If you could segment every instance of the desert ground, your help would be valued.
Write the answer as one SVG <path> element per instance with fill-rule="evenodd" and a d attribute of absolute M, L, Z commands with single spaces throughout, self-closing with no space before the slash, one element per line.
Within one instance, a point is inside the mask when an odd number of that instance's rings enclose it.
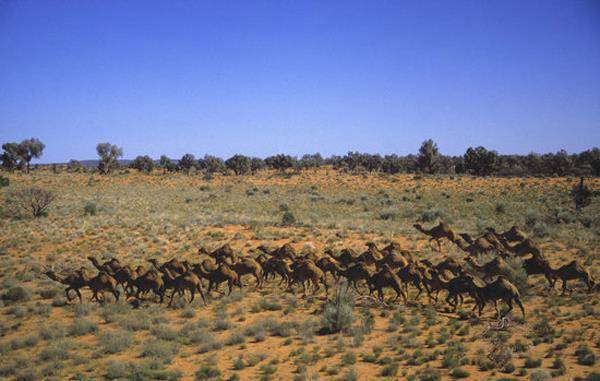
<path fill-rule="evenodd" d="M 266 170 L 250 176 L 212 176 L 152 173 L 148 175 L 126 170 L 107 176 L 37 170 L 29 174 L 3 174 L 10 179 L 10 188 L 33 186 L 53 191 L 57 197 L 44 218 L 1 218 L 0 244 L 0 379 L 15 380 L 270 380 L 351 380 L 396 379 L 418 380 L 463 379 L 495 380 L 600 379 L 600 292 L 589 293 L 582 281 L 570 281 L 573 291 L 562 296 L 559 287 L 549 292 L 544 276 L 531 276 L 519 285 L 527 317 L 524 321 L 517 307 L 503 324 L 496 320 L 493 306 L 487 305 L 481 318 L 472 313 L 473 302 L 469 297 L 455 313 L 440 297 L 438 303 L 430 302 L 425 292 L 416 300 L 416 288 L 410 287 L 409 302 L 393 301 L 393 292 L 387 289 L 384 304 L 370 297 L 364 284 L 360 295 L 328 277 L 329 299 L 346 298 L 345 325 L 339 332 L 323 334 L 325 291 L 303 295 L 299 284 L 290 291 L 276 278 L 257 288 L 251 276 L 242 277 L 244 286 L 227 296 L 225 285 L 207 295 L 207 307 L 198 296 L 191 304 L 176 295 L 173 307 L 157 303 L 150 295 L 139 305 L 107 295 L 105 304 L 90 302 L 91 292 L 83 289 L 83 303 L 66 300 L 63 286 L 42 274 L 48 266 L 63 274 L 83 266 L 96 271 L 86 257 L 93 256 L 102 261 L 113 257 L 135 266 L 155 257 L 161 262 L 176 258 L 194 263 L 204 258 L 197 252 L 200 246 L 213 250 L 228 242 L 241 255 L 256 256 L 259 244 L 275 248 L 289 242 L 298 253 L 322 256 L 325 249 L 365 251 L 367 241 L 383 247 L 393 241 L 436 264 L 447 256 L 463 261 L 466 254 L 446 240 L 442 254 L 430 248 L 427 237 L 412 227 L 417 222 L 428 228 L 444 220 L 457 231 L 479 236 L 490 226 L 501 232 L 517 224 L 541 249 L 554 267 L 576 260 L 600 278 L 600 199 L 577 213 L 569 193 L 577 178 L 478 178 L 466 176 L 435 176 L 352 174 L 326 169 L 284 174 Z M 591 179 L 587 186 L 600 191 L 600 179 Z"/>

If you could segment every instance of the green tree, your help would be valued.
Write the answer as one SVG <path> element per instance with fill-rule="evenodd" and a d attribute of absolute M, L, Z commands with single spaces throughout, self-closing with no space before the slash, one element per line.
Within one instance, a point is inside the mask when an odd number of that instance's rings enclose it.
<path fill-rule="evenodd" d="M 30 167 L 30 163 L 33 158 L 38 158 L 42 156 L 45 145 L 38 139 L 36 138 L 24 139 L 17 147 L 17 152 L 19 160 L 19 168 L 29 174 Z"/>
<path fill-rule="evenodd" d="M 145 156 L 137 156 L 131 164 L 130 166 L 135 169 L 136 169 L 141 172 L 144 172 L 148 174 L 151 173 L 154 168 L 154 161 L 147 155 L 143 155 Z"/>
<path fill-rule="evenodd" d="M 283 172 L 287 169 L 294 167 L 296 163 L 296 159 L 289 155 L 282 154 L 278 154 L 273 156 L 267 157 L 265 160 L 266 165 L 274 169 L 279 170 Z"/>
<path fill-rule="evenodd" d="M 173 172 L 177 170 L 177 166 L 170 158 L 165 155 L 162 155 L 159 160 L 159 166 L 162 168 L 164 173 L 169 172 Z"/>
<path fill-rule="evenodd" d="M 428 139 L 421 144 L 417 158 L 417 166 L 419 170 L 425 173 L 432 174 L 436 172 L 437 168 L 437 163 L 439 155 L 439 151 L 436 143 L 432 139 Z"/>
<path fill-rule="evenodd" d="M 226 167 L 224 161 L 220 158 L 215 156 L 209 155 L 205 155 L 203 159 L 199 161 L 200 167 L 209 173 L 226 173 Z"/>
<path fill-rule="evenodd" d="M 497 157 L 497 153 L 494 151 L 489 151 L 482 146 L 480 146 L 475 148 L 469 147 L 464 156 L 464 166 L 466 170 L 478 176 L 487 176 L 492 174 L 495 168 Z"/>
<path fill-rule="evenodd" d="M 226 167 L 231 170 L 237 175 L 243 175 L 249 173 L 251 170 L 251 159 L 244 155 L 236 154 L 230 158 L 225 161 Z"/>
<path fill-rule="evenodd" d="M 2 167 L 6 170 L 12 172 L 17 167 L 19 159 L 19 145 L 20 144 L 16 143 L 9 142 L 2 145 L 3 152 L 0 158 L 2 161 Z"/>
<path fill-rule="evenodd" d="M 123 150 L 119 147 L 110 143 L 106 142 L 107 143 L 99 143 L 96 148 L 98 156 L 100 157 L 100 161 L 98 165 L 98 168 L 101 174 L 108 174 L 118 167 L 118 159 L 123 156 Z"/>
<path fill-rule="evenodd" d="M 189 171 L 197 165 L 197 162 L 194 155 L 188 153 L 183 155 L 179 161 L 179 167 L 189 173 Z"/>

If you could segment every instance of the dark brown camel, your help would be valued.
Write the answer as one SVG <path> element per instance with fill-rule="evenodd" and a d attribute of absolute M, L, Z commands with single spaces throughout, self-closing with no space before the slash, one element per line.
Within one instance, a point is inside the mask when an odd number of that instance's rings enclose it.
<path fill-rule="evenodd" d="M 482 287 L 472 283 L 471 286 L 476 297 L 476 305 L 473 309 L 478 308 L 478 315 L 481 316 L 486 303 L 491 301 L 494 305 L 497 313 L 498 320 L 507 315 L 513 308 L 513 302 L 519 306 L 525 320 L 525 310 L 520 298 L 520 294 L 517 288 L 508 279 L 503 276 L 499 276 L 496 280 Z M 500 313 L 497 302 L 500 300 L 504 301 L 509 307 L 507 311 L 503 314 Z"/>
<path fill-rule="evenodd" d="M 562 292 L 563 296 L 567 291 L 571 291 L 568 289 L 567 282 L 570 280 L 580 279 L 581 281 L 585 283 L 588 288 L 588 292 L 592 292 L 595 282 L 589 270 L 587 269 L 577 261 L 574 260 L 569 263 L 562 266 L 556 269 L 551 270 L 552 275 L 554 279 L 553 286 L 559 278 L 563 283 L 562 288 Z"/>
<path fill-rule="evenodd" d="M 430 229 L 425 229 L 419 224 L 414 224 L 415 229 L 426 235 L 430 236 L 429 242 L 431 248 L 431 242 L 435 241 L 438 245 L 438 251 L 442 252 L 441 240 L 445 238 L 452 242 L 456 242 L 458 236 L 456 233 L 447 223 L 440 221 L 438 225 Z"/>
<path fill-rule="evenodd" d="M 70 302 L 72 299 L 69 293 L 72 290 L 76 292 L 78 298 L 82 303 L 82 296 L 80 290 L 86 286 L 87 280 L 82 272 L 78 270 L 63 276 L 58 275 L 54 270 L 48 269 L 43 273 L 51 279 L 62 284 L 66 285 L 65 292 L 67 299 Z"/>
<path fill-rule="evenodd" d="M 383 264 L 381 269 L 376 273 L 368 279 L 368 285 L 371 293 L 375 290 L 377 291 L 379 299 L 382 303 L 384 299 L 383 288 L 392 288 L 396 292 L 396 296 L 393 302 L 396 302 L 401 295 L 405 303 L 407 302 L 407 296 L 402 288 L 401 281 L 390 266 L 386 264 Z"/>

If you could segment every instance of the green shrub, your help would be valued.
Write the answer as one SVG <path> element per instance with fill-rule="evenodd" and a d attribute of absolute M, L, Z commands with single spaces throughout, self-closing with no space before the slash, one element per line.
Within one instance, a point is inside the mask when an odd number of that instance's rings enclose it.
<path fill-rule="evenodd" d="M 450 371 L 450 375 L 454 378 L 468 378 L 470 375 L 471 374 L 467 371 L 459 367 L 455 368 Z"/>
<path fill-rule="evenodd" d="M 84 207 L 84 215 L 87 216 L 94 216 L 96 215 L 98 211 L 97 206 L 94 202 L 86 202 L 85 206 Z"/>
<path fill-rule="evenodd" d="M 195 375 L 195 379 L 196 381 L 219 380 L 221 376 L 221 372 L 218 368 L 212 367 L 214 366 L 203 365 L 196 371 Z"/>
<path fill-rule="evenodd" d="M 536 368 L 540 367 L 542 362 L 541 359 L 533 358 L 529 357 L 525 359 L 525 363 L 524 364 L 525 368 Z"/>
<path fill-rule="evenodd" d="M 552 377 L 547 371 L 540 369 L 537 370 L 533 371 L 530 376 L 530 380 L 533 381 L 546 381 L 551 379 Z"/>
<path fill-rule="evenodd" d="M 285 226 L 290 226 L 295 224 L 296 223 L 296 219 L 294 215 L 291 211 L 286 211 L 283 213 L 282 220 L 282 225 Z"/>
<path fill-rule="evenodd" d="M 354 294 L 347 283 L 340 283 L 336 289 L 334 297 L 330 300 L 326 302 L 321 319 L 322 330 L 326 333 L 334 333 L 348 330 L 351 326 L 354 320 Z"/>
<path fill-rule="evenodd" d="M 69 328 L 68 332 L 70 336 L 80 336 L 91 333 L 94 333 L 98 331 L 98 327 L 97 324 L 88 320 L 80 318 L 76 318 L 73 324 Z"/>
<path fill-rule="evenodd" d="M 22 302 L 30 300 L 31 296 L 28 290 L 20 286 L 15 286 L 17 287 L 12 287 L 7 290 L 2 296 L 2 300 L 9 304 L 9 303 Z"/>
<path fill-rule="evenodd" d="M 122 351 L 130 346 L 133 342 L 131 334 L 127 332 L 123 331 L 114 331 L 110 332 L 106 332 L 100 335 L 99 340 L 101 346 L 102 346 L 104 353 L 114 354 Z"/>
<path fill-rule="evenodd" d="M 9 178 L 2 176 L 0 176 L 0 188 L 3 187 L 9 186 L 10 183 Z"/>
<path fill-rule="evenodd" d="M 576 351 L 575 350 L 575 355 L 577 358 L 577 363 L 581 365 L 591 366 L 595 364 L 596 362 L 596 358 L 595 353 L 591 350 L 585 345 L 581 345 L 583 346 L 578 347 Z"/>

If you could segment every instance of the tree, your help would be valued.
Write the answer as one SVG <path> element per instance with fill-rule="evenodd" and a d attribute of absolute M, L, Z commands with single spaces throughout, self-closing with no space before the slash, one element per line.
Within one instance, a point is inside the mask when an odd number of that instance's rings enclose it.
<path fill-rule="evenodd" d="M 256 157 L 254 157 L 250 159 L 250 165 L 252 173 L 255 173 L 265 167 L 265 163 L 263 159 Z"/>
<path fill-rule="evenodd" d="M 82 166 L 80 162 L 76 160 L 73 159 L 69 161 L 69 162 L 67 165 L 67 171 L 70 172 L 78 172 L 81 170 Z"/>
<path fill-rule="evenodd" d="M 475 148 L 469 147 L 464 156 L 464 168 L 477 176 L 487 176 L 492 174 L 495 168 L 497 153 L 494 151 L 489 151 L 482 146 L 480 146 Z"/>
<path fill-rule="evenodd" d="M 432 174 L 437 170 L 437 164 L 439 153 L 437 145 L 432 139 L 428 139 L 421 144 L 417 158 L 417 166 L 421 171 L 425 173 Z"/>
<path fill-rule="evenodd" d="M 383 159 L 382 164 L 382 168 L 383 172 L 390 174 L 395 174 L 401 172 L 403 168 L 402 162 L 399 156 L 398 156 L 394 154 L 390 155 L 386 155 Z"/>
<path fill-rule="evenodd" d="M 51 191 L 33 187 L 13 191 L 8 193 L 6 201 L 7 208 L 13 208 L 16 213 L 23 212 L 31 215 L 36 218 L 46 215 L 46 210 L 55 199 L 55 195 Z"/>
<path fill-rule="evenodd" d="M 96 148 L 98 154 L 100 158 L 100 161 L 98 165 L 98 168 L 101 174 L 108 174 L 113 170 L 118 167 L 118 158 L 123 157 L 123 150 L 119 147 L 110 143 L 106 142 L 107 143 L 99 143 Z"/>
<path fill-rule="evenodd" d="M 317 153 L 313 154 L 306 154 L 302 156 L 298 163 L 300 167 L 300 168 L 304 169 L 313 168 L 318 168 L 322 166 L 324 161 L 320 153 Z"/>
<path fill-rule="evenodd" d="M 204 169 L 208 173 L 226 173 L 226 167 L 224 161 L 220 158 L 215 156 L 209 155 L 205 155 L 203 159 L 199 160 L 200 168 Z"/>
<path fill-rule="evenodd" d="M 177 170 L 177 166 L 170 158 L 165 155 L 160 156 L 159 165 L 162 168 L 164 173 L 169 172 L 173 172 Z"/>
<path fill-rule="evenodd" d="M 265 160 L 266 165 L 274 169 L 279 170 L 283 172 L 287 169 L 294 167 L 296 163 L 296 159 L 290 155 L 280 154 L 276 154 L 278 155 L 267 157 Z"/>
<path fill-rule="evenodd" d="M 600 148 L 595 147 L 590 150 L 587 150 L 581 153 L 577 156 L 576 163 L 577 165 L 582 167 L 585 166 L 589 166 L 593 175 L 596 176 L 600 176 Z"/>
<path fill-rule="evenodd" d="M 45 146 L 39 139 L 35 138 L 29 138 L 31 139 L 26 139 L 19 143 L 17 147 L 17 155 L 19 159 L 19 168 L 29 174 L 30 163 L 33 158 L 38 158 L 42 156 Z"/>
<path fill-rule="evenodd" d="M 145 156 L 137 156 L 131 164 L 130 166 L 135 169 L 136 169 L 141 172 L 144 172 L 148 174 L 151 173 L 154 168 L 154 161 L 147 155 L 143 155 Z"/>
<path fill-rule="evenodd" d="M 241 175 L 249 173 L 251 170 L 251 159 L 244 155 L 236 154 L 230 158 L 225 161 L 226 167 L 231 170 L 237 175 Z"/>
<path fill-rule="evenodd" d="M 2 145 L 3 152 L 0 157 L 2 161 L 2 166 L 5 170 L 13 172 L 17 166 L 19 159 L 19 143 L 13 143 L 9 142 Z"/>
<path fill-rule="evenodd" d="M 572 168 L 572 159 L 565 150 L 561 150 L 556 153 L 544 155 L 547 159 L 547 163 L 549 174 L 553 175 L 564 176 L 571 172 Z"/>
<path fill-rule="evenodd" d="M 187 153 L 183 155 L 179 161 L 179 167 L 189 173 L 190 170 L 196 166 L 197 162 L 194 155 L 192 154 Z"/>

